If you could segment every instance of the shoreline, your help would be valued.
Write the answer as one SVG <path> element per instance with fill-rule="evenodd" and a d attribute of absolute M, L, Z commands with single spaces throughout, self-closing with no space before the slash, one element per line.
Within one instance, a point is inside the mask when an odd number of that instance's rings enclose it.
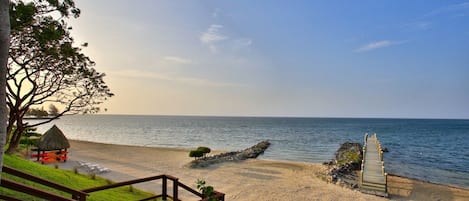
<path fill-rule="evenodd" d="M 198 179 L 204 179 L 218 191 L 225 193 L 227 200 L 349 200 L 388 200 L 388 199 L 367 194 L 327 182 L 319 177 L 324 173 L 325 168 L 322 164 L 297 161 L 283 161 L 267 159 L 253 159 L 237 162 L 229 162 L 217 164 L 204 168 L 193 169 L 184 166 L 193 160 L 187 155 L 190 149 L 110 144 L 76 140 L 69 140 L 71 145 L 69 152 L 69 161 L 58 164 L 60 168 L 73 170 L 77 165 L 79 161 L 97 164 L 111 170 L 107 173 L 99 174 L 99 176 L 116 181 L 122 181 L 156 175 L 166 174 L 178 177 L 180 181 L 194 188 L 194 182 Z M 395 183 L 390 185 L 391 200 L 464 200 L 469 198 L 469 190 L 467 189 L 435 184 L 398 176 L 391 175 L 390 180 Z M 161 189 L 160 184 L 150 183 L 144 183 L 135 187 L 152 192 L 158 193 Z M 215 150 L 210 154 L 216 154 L 225 151 Z M 81 173 L 87 174 L 85 170 L 78 168 Z M 183 194 L 183 197 L 191 195 Z"/>
<path fill-rule="evenodd" d="M 85 140 L 79 140 L 69 139 L 70 142 L 76 142 L 89 143 L 105 145 L 110 145 L 121 146 L 132 147 L 136 148 L 141 147 L 159 149 L 165 150 L 180 151 L 186 151 L 188 152 L 194 148 L 175 147 L 171 147 L 149 146 L 144 146 L 146 145 L 141 146 L 135 145 L 117 144 L 98 142 L 89 141 Z M 437 185 L 464 190 L 469 190 L 469 187 L 466 188 L 461 186 L 454 185 L 443 183 L 434 182 L 417 178 L 409 177 L 397 174 L 392 173 L 388 173 L 388 175 L 401 178 L 413 180 L 418 182 L 422 182 Z M 274 162 L 289 163 L 294 163 L 308 165 L 308 164 L 313 165 L 322 165 L 322 163 L 317 163 L 301 161 L 289 160 L 264 159 L 255 159 L 257 160 Z M 211 155 L 216 154 L 232 151 L 237 151 L 235 150 L 211 150 Z"/>
<path fill-rule="evenodd" d="M 406 179 L 412 180 L 418 182 L 428 183 L 429 184 L 443 186 L 445 187 L 458 189 L 463 190 L 468 190 L 469 192 L 469 187 L 466 188 L 464 187 L 448 184 L 435 182 L 424 180 L 416 178 L 408 177 L 396 174 L 390 173 L 388 173 L 389 176 L 401 178 Z"/>

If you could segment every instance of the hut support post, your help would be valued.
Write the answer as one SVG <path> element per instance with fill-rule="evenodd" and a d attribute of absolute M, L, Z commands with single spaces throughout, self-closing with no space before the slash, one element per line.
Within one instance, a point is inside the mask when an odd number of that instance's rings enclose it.
<path fill-rule="evenodd" d="M 68 154 L 67 149 L 66 147 L 65 149 L 64 158 L 64 162 L 66 162 L 68 158 L 67 157 L 67 152 Z"/>

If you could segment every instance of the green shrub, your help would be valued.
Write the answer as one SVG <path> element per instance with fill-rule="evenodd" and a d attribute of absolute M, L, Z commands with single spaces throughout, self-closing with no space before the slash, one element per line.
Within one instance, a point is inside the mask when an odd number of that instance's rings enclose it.
<path fill-rule="evenodd" d="M 205 180 L 198 179 L 196 183 L 197 185 L 197 189 L 199 189 L 204 196 L 204 198 L 208 198 L 208 201 L 217 201 L 219 200 L 214 197 L 215 195 L 215 191 L 213 186 L 207 186 Z"/>
<path fill-rule="evenodd" d="M 345 156 L 346 157 L 339 161 L 338 162 L 339 165 L 343 165 L 347 163 L 356 163 L 361 164 L 361 158 L 359 154 L 360 153 L 352 152 L 348 152 L 348 151 L 344 153 Z"/>
<path fill-rule="evenodd" d="M 204 154 L 202 151 L 198 150 L 191 150 L 189 154 L 189 157 L 194 157 L 196 160 L 198 157 L 202 157 Z"/>
<path fill-rule="evenodd" d="M 205 147 L 201 146 L 203 147 L 198 147 L 197 150 L 202 152 L 204 157 L 205 157 L 205 155 L 211 152 L 211 149 L 207 147 Z"/>
<path fill-rule="evenodd" d="M 20 140 L 20 144 L 27 145 L 29 146 L 36 145 L 39 139 L 38 139 L 23 138 Z"/>

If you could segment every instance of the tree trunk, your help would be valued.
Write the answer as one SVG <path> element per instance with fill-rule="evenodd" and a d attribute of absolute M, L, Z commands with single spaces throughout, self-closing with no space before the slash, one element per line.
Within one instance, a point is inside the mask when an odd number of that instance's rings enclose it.
<path fill-rule="evenodd" d="M 6 139 L 6 123 L 7 119 L 6 92 L 6 79 L 8 59 L 8 55 L 10 43 L 10 26 L 9 7 L 10 0 L 0 0 L 0 179 L 3 165 L 3 158 L 4 150 Z"/>
<path fill-rule="evenodd" d="M 6 134 L 5 145 L 8 145 L 11 138 L 10 137 L 13 130 L 16 114 L 15 116 L 15 111 L 14 111 L 10 109 L 9 113 L 9 117 L 7 117 L 8 121 L 6 130 Z M 11 106 L 10 108 L 12 108 Z"/>
<path fill-rule="evenodd" d="M 5 153 L 10 154 L 14 153 L 17 149 L 22 136 L 25 130 L 25 125 L 23 124 L 23 120 L 25 112 L 27 109 L 23 110 L 25 111 L 16 111 L 10 112 L 10 116 L 14 116 L 8 120 L 7 131 L 7 135 L 6 143 L 8 148 L 7 149 Z M 16 123 L 16 127 L 14 130 L 13 128 L 15 122 Z M 21 114 L 19 115 L 16 114 Z"/>
<path fill-rule="evenodd" d="M 8 148 L 6 151 L 6 153 L 10 154 L 14 153 L 17 149 L 23 133 L 24 131 L 23 125 L 18 125 L 13 134 L 11 137 Z"/>

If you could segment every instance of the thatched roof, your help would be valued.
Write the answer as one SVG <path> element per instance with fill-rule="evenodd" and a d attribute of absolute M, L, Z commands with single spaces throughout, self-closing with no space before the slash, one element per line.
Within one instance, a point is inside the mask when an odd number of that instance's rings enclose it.
<path fill-rule="evenodd" d="M 44 134 L 39 140 L 37 144 L 38 149 L 43 150 L 53 150 L 69 148 L 71 146 L 70 145 L 67 139 L 59 128 L 55 125 L 54 126 L 44 133 Z"/>

